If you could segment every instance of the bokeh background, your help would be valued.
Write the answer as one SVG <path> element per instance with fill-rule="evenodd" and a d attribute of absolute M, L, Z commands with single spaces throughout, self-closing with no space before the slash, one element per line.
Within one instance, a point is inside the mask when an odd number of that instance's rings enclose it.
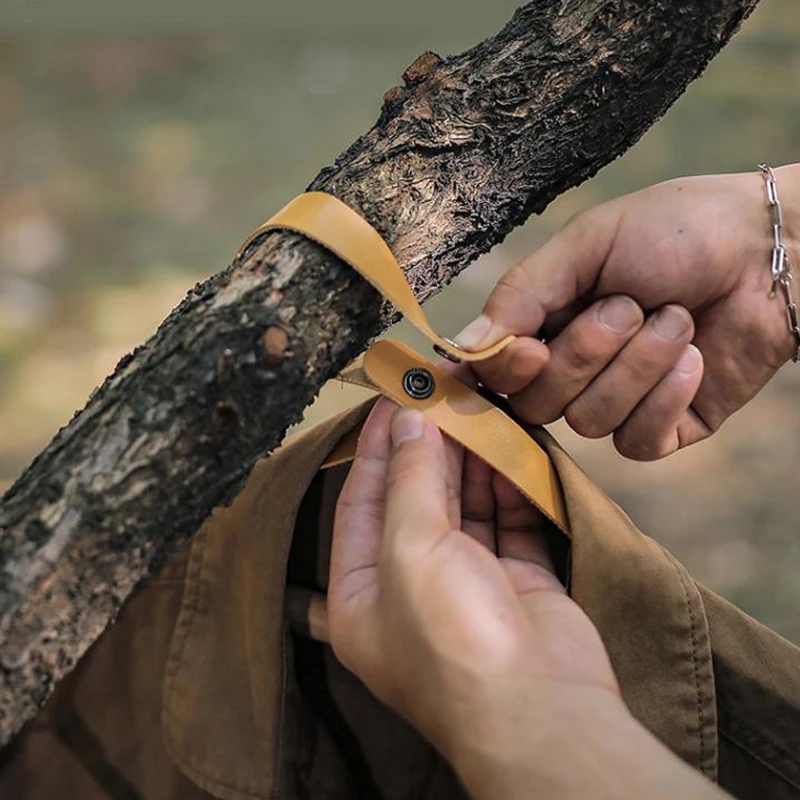
<path fill-rule="evenodd" d="M 177 18 L 170 27 L 123 34 L 106 24 L 59 32 L 41 24 L 0 27 L 0 491 L 6 488 L 126 352 L 147 338 L 191 285 L 225 266 L 243 235 L 293 195 L 376 119 L 383 93 L 422 50 L 455 53 L 498 29 L 513 12 L 514 0 L 486 3 L 410 0 L 400 8 L 362 0 L 340 0 L 336 3 L 269 3 L 269 22 L 248 32 L 226 31 L 212 22 L 190 33 Z M 658 464 L 640 465 L 618 458 L 608 442 L 583 442 L 557 423 L 554 430 L 588 472 L 626 509 L 639 526 L 672 549 L 697 577 L 794 641 L 800 638 L 800 369 L 790 364 L 762 394 L 711 440 Z M 761 159 L 777 164 L 800 160 L 800 5 L 794 0 L 764 0 L 743 31 L 640 144 L 590 182 L 564 196 L 472 268 L 429 306 L 438 330 L 455 332 L 476 313 L 501 271 L 559 228 L 572 213 L 609 197 L 682 174 L 750 170 Z M 308 417 L 320 418 L 353 399 L 352 393 L 330 386 Z M 18 14 L 37 6 L 15 5 Z"/>

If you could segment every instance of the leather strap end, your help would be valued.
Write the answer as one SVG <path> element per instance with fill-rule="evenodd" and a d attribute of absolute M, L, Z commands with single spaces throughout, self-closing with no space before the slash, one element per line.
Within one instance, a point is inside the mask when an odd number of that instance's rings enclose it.
<path fill-rule="evenodd" d="M 558 477 L 548 455 L 527 432 L 512 419 L 478 393 L 423 358 L 400 342 L 380 341 L 373 345 L 356 366 L 342 373 L 343 380 L 373 389 L 404 407 L 417 408 L 436 423 L 443 432 L 478 456 L 505 477 L 564 533 L 569 534 L 569 521 Z M 412 370 L 425 370 L 433 379 L 433 390 L 423 399 L 415 399 L 404 389 L 404 377 Z M 352 431 L 339 442 L 326 461 L 323 468 L 348 462 L 355 456 L 359 430 Z"/>

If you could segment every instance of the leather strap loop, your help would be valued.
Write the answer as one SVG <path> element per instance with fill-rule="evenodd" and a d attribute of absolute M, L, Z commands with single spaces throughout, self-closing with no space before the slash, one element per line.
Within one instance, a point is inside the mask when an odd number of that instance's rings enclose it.
<path fill-rule="evenodd" d="M 438 352 L 451 360 L 475 362 L 487 359 L 502 351 L 515 337 L 511 335 L 481 351 L 466 351 L 448 339 L 439 335 L 432 329 L 407 280 L 396 258 L 380 234 L 362 217 L 345 203 L 333 196 L 322 192 L 307 192 L 296 197 L 267 221 L 254 230 L 245 240 L 235 255 L 240 258 L 254 238 L 269 230 L 284 229 L 299 233 L 323 246 L 347 263 L 389 300 L 417 328 L 431 341 Z"/>

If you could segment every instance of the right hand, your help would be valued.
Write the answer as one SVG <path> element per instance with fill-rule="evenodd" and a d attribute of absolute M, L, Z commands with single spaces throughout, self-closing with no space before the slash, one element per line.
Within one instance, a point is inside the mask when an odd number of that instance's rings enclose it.
<path fill-rule="evenodd" d="M 508 394 L 513 410 L 526 422 L 544 424 L 563 416 L 577 433 L 593 438 L 612 434 L 619 453 L 637 460 L 654 460 L 713 434 L 730 415 L 747 403 L 794 353 L 794 340 L 787 327 L 784 296 L 770 297 L 771 222 L 763 178 L 756 173 L 676 179 L 606 203 L 574 217 L 564 229 L 502 278 L 485 303 L 483 314 L 458 337 L 467 350 L 484 347 L 512 332 L 519 337 L 499 355 L 474 367 L 482 381 L 496 391 Z M 784 211 L 784 234 L 795 268 L 800 254 L 800 164 L 775 170 Z M 625 310 L 612 295 L 628 295 L 628 321 L 614 330 L 600 322 L 612 299 L 621 313 Z M 639 308 L 652 313 L 644 325 Z"/>

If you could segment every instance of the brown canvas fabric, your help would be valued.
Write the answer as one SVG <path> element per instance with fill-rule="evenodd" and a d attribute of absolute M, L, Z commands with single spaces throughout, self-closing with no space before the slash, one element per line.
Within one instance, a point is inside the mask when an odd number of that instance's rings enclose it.
<path fill-rule="evenodd" d="M 41 713 L 0 754 L 0 799 L 5 800 L 136 800 L 140 798 L 196 800 L 209 797 L 188 780 L 167 755 L 160 736 L 161 686 L 174 624 L 181 605 L 188 548 L 173 557 L 163 570 L 127 603 L 118 620 L 84 658 L 75 671 L 62 682 Z"/>
<path fill-rule="evenodd" d="M 0 756 L 0 798 L 87 800 L 191 800 L 195 798 L 317 800 L 356 798 L 460 800 L 464 796 L 448 767 L 418 735 L 368 693 L 358 680 L 339 665 L 327 646 L 291 633 L 283 615 L 285 583 L 325 590 L 333 508 L 347 467 L 319 472 L 320 465 L 339 439 L 364 419 L 368 403 L 310 430 L 258 465 L 231 508 L 217 509 L 186 551 L 173 559 L 159 578 L 143 588 L 33 723 Z M 601 632 L 632 713 L 681 757 L 742 800 L 800 798 L 800 651 L 695 582 L 669 553 L 640 532 L 545 433 L 535 434 L 550 453 L 563 486 L 572 529 L 571 591 Z"/>

